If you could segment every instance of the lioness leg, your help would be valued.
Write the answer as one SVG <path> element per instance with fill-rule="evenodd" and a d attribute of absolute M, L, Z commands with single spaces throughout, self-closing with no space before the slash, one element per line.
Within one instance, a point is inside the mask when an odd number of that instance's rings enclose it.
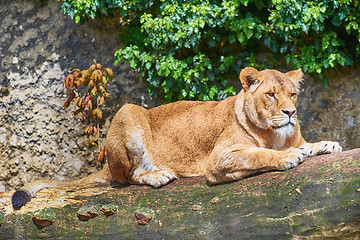
<path fill-rule="evenodd" d="M 230 181 L 238 180 L 254 173 L 272 170 L 286 170 L 296 166 L 303 161 L 304 154 L 302 150 L 295 148 L 291 148 L 284 150 L 278 150 L 259 148 L 244 149 L 244 146 L 239 145 L 235 145 L 219 151 L 214 150 L 214 151 L 210 156 L 206 175 L 209 182 L 213 184 L 218 184 Z"/>
<path fill-rule="evenodd" d="M 154 144 L 147 110 L 141 107 L 134 105 L 126 105 L 120 109 L 119 113 L 115 116 L 117 124 L 109 130 L 108 136 L 114 135 L 113 138 L 117 138 L 121 135 L 122 148 L 120 147 L 118 142 L 113 143 L 107 140 L 107 147 L 111 148 L 110 150 L 112 157 L 109 158 L 109 163 L 111 171 L 115 179 L 124 172 L 125 177 L 129 183 L 136 184 L 144 184 L 156 187 L 164 185 L 177 178 L 171 170 L 163 168 L 156 163 L 156 153 L 153 149 Z M 120 128 L 122 134 L 118 133 Z M 123 168 L 127 168 L 126 172 Z"/>
<path fill-rule="evenodd" d="M 141 126 L 138 130 L 136 134 L 130 134 L 126 136 L 127 144 L 127 149 L 130 159 L 133 163 L 133 168 L 130 173 L 129 182 L 133 184 L 149 185 L 157 188 L 158 187 L 165 185 L 177 178 L 170 170 L 162 168 L 161 166 L 157 166 L 154 162 L 154 157 L 157 157 L 151 149 L 152 144 L 152 138 L 146 137 L 152 133 L 143 131 L 148 127 Z M 144 121 L 140 124 L 144 125 Z"/>

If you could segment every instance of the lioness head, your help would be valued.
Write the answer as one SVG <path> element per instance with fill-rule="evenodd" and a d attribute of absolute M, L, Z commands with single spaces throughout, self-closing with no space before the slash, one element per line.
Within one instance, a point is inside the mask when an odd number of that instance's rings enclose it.
<path fill-rule="evenodd" d="M 258 128 L 272 131 L 283 137 L 288 137 L 293 135 L 297 119 L 296 104 L 299 84 L 302 80 L 303 76 L 301 69 L 285 73 L 285 74 L 275 70 L 267 70 L 259 71 L 251 67 L 247 67 L 240 72 L 240 80 L 242 84 L 244 93 L 244 104 L 245 112 L 250 121 Z"/>

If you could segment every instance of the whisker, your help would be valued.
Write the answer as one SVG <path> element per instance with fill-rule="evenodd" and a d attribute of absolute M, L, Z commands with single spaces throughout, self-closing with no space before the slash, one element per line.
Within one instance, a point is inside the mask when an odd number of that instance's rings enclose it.
<path fill-rule="evenodd" d="M 261 129 L 268 128 L 270 126 L 271 126 L 269 122 L 267 121 L 263 123 L 259 126 L 258 125 L 256 131 L 257 129 L 257 131 Z"/>

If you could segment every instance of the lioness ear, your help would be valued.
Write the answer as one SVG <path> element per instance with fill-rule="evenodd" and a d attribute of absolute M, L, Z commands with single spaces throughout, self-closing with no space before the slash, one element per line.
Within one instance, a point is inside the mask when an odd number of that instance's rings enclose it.
<path fill-rule="evenodd" d="M 240 72 L 240 76 L 239 77 L 244 91 L 248 91 L 248 90 L 252 91 L 252 92 L 256 90 L 256 89 L 259 85 L 261 81 L 260 80 L 260 74 L 258 70 L 254 68 L 250 67 L 246 67 Z"/>
<path fill-rule="evenodd" d="M 298 90 L 299 86 L 299 85 L 303 79 L 304 75 L 301 69 L 302 68 L 300 68 L 296 70 L 290 71 L 285 74 Z"/>

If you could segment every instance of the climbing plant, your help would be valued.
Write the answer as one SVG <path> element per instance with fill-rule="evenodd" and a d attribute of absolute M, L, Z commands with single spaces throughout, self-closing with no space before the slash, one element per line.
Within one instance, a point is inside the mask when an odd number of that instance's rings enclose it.
<path fill-rule="evenodd" d="M 234 88 L 229 86 L 228 79 L 235 79 L 244 66 L 254 66 L 260 69 L 274 67 L 285 63 L 294 69 L 301 68 L 322 82 L 324 86 L 328 86 L 327 76 L 330 69 L 353 65 L 359 62 L 360 48 L 360 2 L 353 0 L 327 0 L 323 1 L 285 0 L 184 0 L 163 0 L 159 1 L 145 0 L 62 0 L 62 10 L 79 24 L 91 19 L 108 17 L 117 19 L 123 27 L 118 37 L 124 42 L 125 47 L 115 52 L 116 64 L 123 60 L 129 64 L 147 84 L 150 95 L 163 97 L 168 102 L 182 99 L 203 100 L 217 100 L 235 94 Z"/>
<path fill-rule="evenodd" d="M 63 81 L 63 85 L 67 92 L 67 98 L 64 104 L 64 108 L 68 108 L 72 102 L 75 107 L 74 116 L 81 114 L 83 121 L 86 125 L 85 132 L 89 139 L 88 144 L 91 147 L 97 147 L 97 150 L 94 150 L 94 156 L 98 163 L 103 163 L 103 161 L 106 156 L 106 148 L 101 146 L 100 135 L 101 128 L 100 127 L 100 120 L 102 119 L 103 115 L 101 108 L 105 102 L 109 95 L 105 88 L 113 78 L 113 71 L 109 68 L 105 68 L 94 60 L 94 63 L 87 70 L 74 69 L 67 75 Z"/>

